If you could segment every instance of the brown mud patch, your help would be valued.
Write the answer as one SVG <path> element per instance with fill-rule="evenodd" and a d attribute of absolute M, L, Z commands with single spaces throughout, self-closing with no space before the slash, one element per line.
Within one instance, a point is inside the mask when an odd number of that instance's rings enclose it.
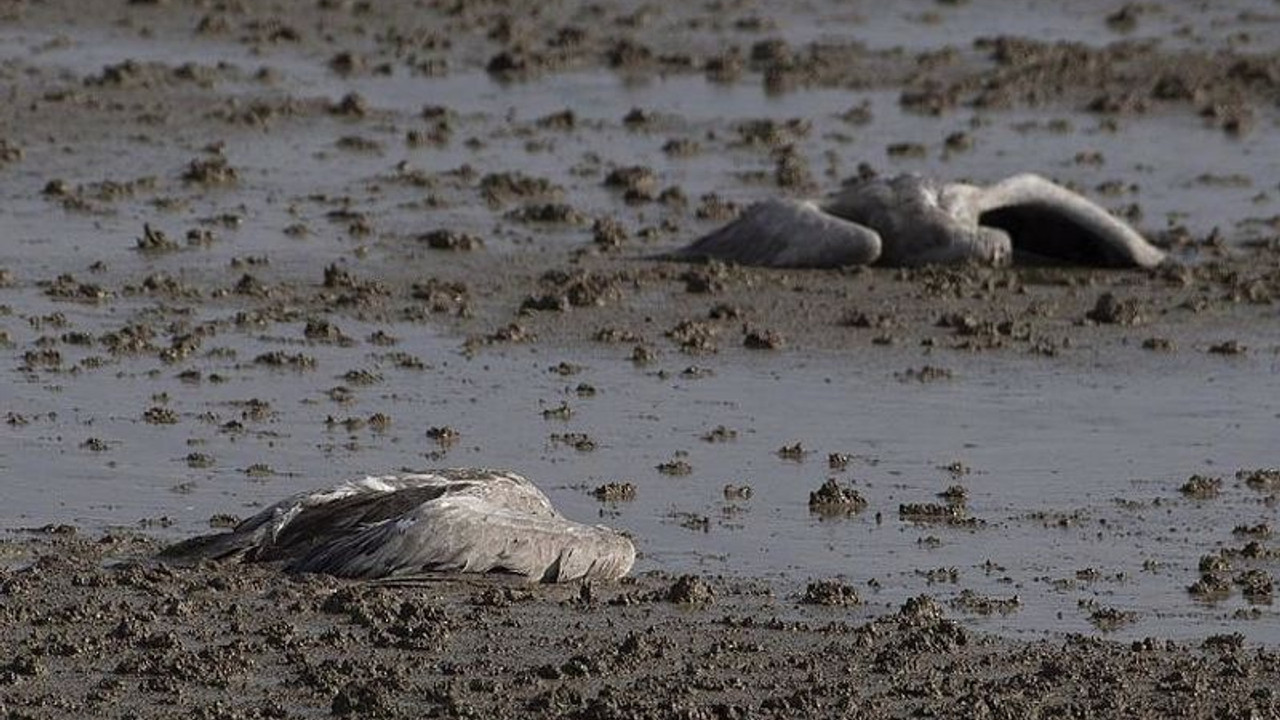
<path fill-rule="evenodd" d="M 527 586 L 481 577 L 409 587 L 361 585 L 318 576 L 283 576 L 265 567 L 168 567 L 144 559 L 155 546 L 142 537 L 118 535 L 83 541 L 70 532 L 46 537 L 10 539 L 4 547 L 18 557 L 0 575 L 0 643 L 9 649 L 0 673 L 0 707 L 16 717 L 83 715 L 190 717 L 193 711 L 221 717 L 428 716 L 651 718 L 672 716 L 774 717 L 851 712 L 872 718 L 939 713 L 1018 715 L 1110 716 L 1119 708 L 1132 717 L 1275 715 L 1280 658 L 1233 635 L 1213 636 L 1198 647 L 1151 640 L 1126 644 L 1082 638 L 1018 643 L 976 634 L 954 623 L 942 606 L 924 595 L 880 615 L 860 611 L 854 589 L 833 580 L 813 584 L 802 599 L 781 598 L 760 584 L 686 576 L 674 582 L 659 576 L 644 576 L 613 585 Z M 965 603 L 983 613 L 992 601 L 970 598 Z M 1100 608 L 1099 623 L 1113 617 Z"/>

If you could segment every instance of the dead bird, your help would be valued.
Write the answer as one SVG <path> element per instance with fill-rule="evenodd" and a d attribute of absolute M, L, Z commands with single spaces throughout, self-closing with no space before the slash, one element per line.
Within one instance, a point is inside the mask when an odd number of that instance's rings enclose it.
<path fill-rule="evenodd" d="M 635 559 L 635 549 L 629 538 L 605 526 L 574 523 L 558 513 L 544 494 L 531 481 L 513 472 L 471 468 L 438 470 L 415 474 L 370 476 L 323 489 L 301 493 L 278 502 L 226 532 L 192 538 L 166 548 L 160 555 L 165 560 L 236 559 L 246 562 L 280 562 L 288 572 L 314 572 L 354 578 L 391 578 L 437 573 L 509 573 L 536 582 L 566 582 L 574 580 L 612 580 L 627 575 Z"/>
<path fill-rule="evenodd" d="M 1035 174 L 1019 174 L 986 187 L 963 183 L 940 183 L 911 173 L 888 179 L 872 178 L 853 183 L 824 204 L 809 200 L 767 200 L 753 205 L 731 223 L 662 258 L 680 260 L 708 259 L 765 267 L 824 268 L 857 265 L 913 266 L 970 262 L 998 266 L 1013 264 L 1070 264 L 1107 267 L 1153 267 L 1164 261 L 1165 253 L 1153 246 L 1135 230 L 1091 200 Z"/>

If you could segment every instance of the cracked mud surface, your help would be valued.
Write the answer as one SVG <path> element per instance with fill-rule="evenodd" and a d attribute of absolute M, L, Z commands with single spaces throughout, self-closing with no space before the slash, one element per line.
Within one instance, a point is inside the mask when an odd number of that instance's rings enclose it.
<path fill-rule="evenodd" d="M 169 3 L 14 2 L 0 8 L 0 74 L 10 91 L 0 110 L 0 350 L 6 373 L 0 407 L 3 556 L 0 715 L 163 714 L 228 717 L 419 714 L 738 717 L 859 712 L 872 717 L 952 710 L 995 717 L 1276 714 L 1276 452 L 1280 190 L 1273 166 L 1280 80 L 1271 6 L 1242 2 L 1200 9 L 1096 2 L 1001 13 L 998 35 L 987 3 L 909 3 L 888 11 L 846 3 L 693 5 L 551 4 L 533 15 L 503 4 Z M 641 552 L 635 581 L 605 588 L 514 588 L 489 579 L 377 590 L 259 570 L 136 566 L 158 543 L 227 526 L 283 495 L 350 476 L 446 465 L 508 466 L 534 479 L 568 515 L 628 529 Z M 1025 169 L 1042 172 L 1102 201 L 1168 250 L 1177 262 L 1147 273 L 1058 268 L 783 271 L 653 261 L 767 196 L 819 196 L 858 174 L 914 172 L 986 182 Z M 831 479 L 838 512 L 810 512 L 809 496 Z"/>

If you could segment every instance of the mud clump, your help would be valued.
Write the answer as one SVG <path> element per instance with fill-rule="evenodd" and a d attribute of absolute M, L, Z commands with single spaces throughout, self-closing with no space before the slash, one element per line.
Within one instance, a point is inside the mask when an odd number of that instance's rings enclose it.
<path fill-rule="evenodd" d="M 225 157 L 219 155 L 208 158 L 192 160 L 182 174 L 182 178 L 185 182 L 203 185 L 229 185 L 238 181 L 239 177 L 238 171 L 230 165 Z"/>
<path fill-rule="evenodd" d="M 261 354 L 254 358 L 255 364 L 278 369 L 290 369 L 298 371 L 307 371 L 316 369 L 318 362 L 314 357 L 301 353 L 288 353 L 281 350 Z"/>
<path fill-rule="evenodd" d="M 69 273 L 65 273 L 60 275 L 52 281 L 43 281 L 39 283 L 43 288 L 44 294 L 51 298 L 88 304 L 97 304 L 112 297 L 112 292 L 95 283 L 87 282 L 82 282 Z"/>
<path fill-rule="evenodd" d="M 800 601 L 803 604 L 833 607 L 848 607 L 860 605 L 862 602 L 855 589 L 851 586 L 838 580 L 828 579 L 809 583 Z"/>
<path fill-rule="evenodd" d="M 23 678 L 32 678 L 44 675 L 48 672 L 47 667 L 39 658 L 24 654 L 19 654 L 0 667 L 0 685 L 15 684 Z"/>
<path fill-rule="evenodd" d="M 698 155 L 702 150 L 702 146 L 697 141 L 687 138 L 672 138 L 665 143 L 662 148 L 663 152 L 672 157 L 679 158 L 689 158 Z"/>
<path fill-rule="evenodd" d="M 503 51 L 491 56 L 485 68 L 488 73 L 506 79 L 513 79 L 530 76 L 536 72 L 540 63 L 536 60 L 515 52 Z"/>
<path fill-rule="evenodd" d="M 576 113 L 571 109 L 566 109 L 543 116 L 537 119 L 536 123 L 538 127 L 550 130 L 563 131 L 573 130 L 578 124 L 578 119 Z"/>
<path fill-rule="evenodd" d="M 899 516 L 902 520 L 919 524 L 935 524 L 966 527 L 977 527 L 983 524 L 981 520 L 969 516 L 965 506 L 956 504 L 918 503 L 905 503 L 899 505 Z"/>
<path fill-rule="evenodd" d="M 927 149 L 922 143 L 906 142 L 893 143 L 886 146 L 886 153 L 890 158 L 901 159 L 919 159 L 924 158 L 927 154 Z"/>
<path fill-rule="evenodd" d="M 542 274 L 541 283 L 552 290 L 542 298 L 552 297 L 557 305 L 577 307 L 600 307 L 623 297 L 623 281 L 619 276 L 593 272 L 552 270 Z"/>
<path fill-rule="evenodd" d="M 684 460 L 679 458 L 661 463 L 655 467 L 662 474 L 675 477 L 680 477 L 690 475 L 693 471 L 692 465 Z"/>
<path fill-rule="evenodd" d="M 175 424 L 179 422 L 179 417 L 177 413 L 169 408 L 158 406 L 154 406 L 144 411 L 143 418 L 148 424 L 161 425 Z"/>
<path fill-rule="evenodd" d="M 353 118 L 361 118 L 367 115 L 369 111 L 368 101 L 358 93 L 353 92 L 345 95 L 338 101 L 330 105 L 328 109 L 329 113 L 338 116 Z"/>
<path fill-rule="evenodd" d="M 595 220 L 592 227 L 593 241 L 597 248 L 605 250 L 613 250 L 621 247 L 627 242 L 629 235 L 624 225 L 613 217 L 603 217 Z"/>
<path fill-rule="evenodd" d="M 650 201 L 656 198 L 658 187 L 658 175 L 653 169 L 643 166 L 629 166 L 612 170 L 605 179 L 604 183 L 606 187 L 621 190 L 627 202 L 641 202 Z"/>
<path fill-rule="evenodd" d="M 806 159 L 792 148 L 787 148 L 777 154 L 774 173 L 774 180 L 779 187 L 791 189 L 797 191 L 811 191 L 818 187 Z"/>
<path fill-rule="evenodd" d="M 1188 593 L 1195 597 L 1207 600 L 1216 600 L 1225 598 L 1230 595 L 1232 586 L 1231 580 L 1223 574 L 1216 572 L 1204 572 L 1199 579 L 1187 588 Z"/>
<path fill-rule="evenodd" d="M 463 251 L 473 251 L 483 247 L 483 240 L 478 236 L 468 233 L 444 229 L 439 229 L 420 235 L 417 240 L 424 243 L 430 248 L 438 250 Z"/>
<path fill-rule="evenodd" d="M 413 283 L 410 289 L 410 297 L 421 302 L 428 313 L 455 316 L 466 316 L 470 314 L 472 303 L 470 288 L 464 283 L 456 281 L 448 281 L 429 277 L 426 281 Z"/>
<path fill-rule="evenodd" d="M 949 602 L 952 608 L 980 615 L 1007 614 L 1015 612 L 1021 608 L 1022 602 L 1017 595 L 1007 598 L 995 598 L 981 595 L 969 589 L 963 589 L 959 595 Z"/>
<path fill-rule="evenodd" d="M 969 491 L 964 486 L 956 484 L 950 486 L 938 493 L 938 497 L 944 500 L 948 505 L 957 506 L 962 506 L 966 504 L 969 496 Z"/>
<path fill-rule="evenodd" d="M 1246 354 L 1248 350 L 1247 346 L 1234 339 L 1211 345 L 1207 350 L 1211 354 L 1226 356 L 1236 356 Z"/>
<path fill-rule="evenodd" d="M 1274 595 L 1275 581 L 1271 574 L 1263 569 L 1253 568 L 1241 572 L 1233 579 L 1233 583 L 1240 587 L 1245 598 L 1251 602 L 1260 603 L 1270 603 Z"/>
<path fill-rule="evenodd" d="M 633 483 L 627 482 L 609 482 L 595 488 L 592 492 L 592 496 L 601 501 L 606 502 L 617 502 L 630 501 L 635 499 L 637 495 L 636 487 Z"/>
<path fill-rule="evenodd" d="M 331 705 L 331 714 L 341 717 L 364 717 L 379 718 L 392 716 L 394 709 L 388 698 L 386 690 L 378 684 L 359 681 L 351 681 L 334 696 Z"/>
<path fill-rule="evenodd" d="M 680 577 L 667 589 L 664 598 L 667 602 L 684 605 L 709 605 L 715 601 L 715 592 L 709 583 L 697 575 L 687 574 Z"/>
<path fill-rule="evenodd" d="M 1104 632 L 1112 632 L 1132 623 L 1138 619 L 1137 613 L 1116 608 L 1099 607 L 1091 610 L 1088 619 L 1095 627 Z"/>
<path fill-rule="evenodd" d="M 699 321 L 684 320 L 663 334 L 678 343 L 681 351 L 690 354 L 711 354 L 718 351 L 713 339 L 718 332 L 718 328 L 712 324 Z"/>
<path fill-rule="evenodd" d="M 728 442 L 736 439 L 738 434 L 736 430 L 727 427 L 723 425 L 719 425 L 702 435 L 701 439 L 706 442 L 713 443 Z"/>
<path fill-rule="evenodd" d="M 355 343 L 352 339 L 343 333 L 339 327 L 330 321 L 321 319 L 307 320 L 303 330 L 303 336 L 308 340 L 321 343 L 328 343 L 342 345 L 349 345 Z"/>
<path fill-rule="evenodd" d="M 739 144 L 750 147 L 760 147 L 767 148 L 780 147 L 791 144 L 808 136 L 812 129 L 812 122 L 806 119 L 793 118 L 784 121 L 770 120 L 754 120 L 741 123 L 736 127 Z"/>
<path fill-rule="evenodd" d="M 504 172 L 486 175 L 480 182 L 480 190 L 483 197 L 490 205 L 500 206 L 516 201 L 526 201 L 532 199 L 553 199 L 563 196 L 563 188 L 546 178 L 532 177 L 516 172 Z"/>
<path fill-rule="evenodd" d="M 1187 497 L 1198 500 L 1205 500 L 1215 498 L 1220 494 L 1223 482 L 1221 478 L 1214 478 L 1198 475 L 1193 475 L 1179 488 L 1180 492 Z"/>
<path fill-rule="evenodd" d="M 748 349 L 757 350 L 775 350 L 783 348 L 786 343 L 782 335 L 776 331 L 767 329 L 749 329 L 744 333 L 743 346 Z"/>
<path fill-rule="evenodd" d="M 1232 531 L 1232 535 L 1264 539 L 1269 537 L 1273 534 L 1273 530 L 1270 524 L 1266 522 L 1262 522 L 1252 525 L 1237 525 Z"/>
<path fill-rule="evenodd" d="M 801 442 L 800 441 L 783 446 L 776 451 L 776 455 L 782 459 L 798 462 L 803 460 L 808 454 Z"/>
<path fill-rule="evenodd" d="M 589 218 L 569 204 L 563 203 L 536 203 L 524 205 L 508 214 L 511 219 L 521 222 L 537 224 L 580 225 L 589 223 Z"/>
<path fill-rule="evenodd" d="M 1100 295 L 1093 308 L 1086 315 L 1087 319 L 1102 324 L 1135 325 L 1141 323 L 1144 319 L 1143 311 L 1139 302 L 1135 298 L 1119 299 L 1114 294 L 1107 292 Z"/>
<path fill-rule="evenodd" d="M 429 428 L 425 433 L 426 437 L 434 441 L 439 445 L 447 447 L 457 443 L 462 437 L 460 432 L 449 426 L 434 426 Z"/>
<path fill-rule="evenodd" d="M 902 382 L 911 382 L 928 383 L 949 380 L 953 379 L 953 373 L 950 369 L 931 365 L 925 365 L 918 368 L 910 368 L 895 374 L 895 378 Z"/>
<path fill-rule="evenodd" d="M 140 252 L 154 253 L 169 252 L 181 248 L 178 243 L 168 238 L 164 232 L 153 228 L 150 224 L 144 224 L 143 235 L 136 240 L 136 247 Z"/>
<path fill-rule="evenodd" d="M 1206 574 L 1188 589 L 1191 594 L 1209 601 L 1221 600 L 1229 596 L 1232 585 L 1239 587 L 1244 598 L 1248 603 L 1270 605 L 1274 601 L 1275 579 L 1269 572 L 1260 568 L 1252 568 L 1240 572 L 1230 579 L 1224 574 Z"/>
<path fill-rule="evenodd" d="M 320 608 L 325 612 L 344 616 L 368 631 L 369 640 L 374 647 L 391 647 L 403 649 L 428 650 L 438 649 L 449 632 L 450 620 L 444 610 L 416 597 L 404 595 L 393 590 L 357 585 L 342 587 L 327 599 Z"/>
<path fill-rule="evenodd" d="M 867 507 L 868 502 L 857 490 L 850 486 L 843 486 L 834 478 L 828 478 L 819 489 L 810 493 L 808 503 L 810 512 L 825 515 L 856 514 Z"/>
<path fill-rule="evenodd" d="M 595 440 L 585 433 L 577 432 L 570 432 L 568 433 L 553 433 L 549 436 L 549 440 L 553 443 L 570 447 L 579 452 L 589 452 L 594 451 L 597 447 Z"/>
<path fill-rule="evenodd" d="M 685 284 L 685 291 L 692 294 L 711 294 L 722 292 L 727 286 L 722 272 L 715 270 L 691 270 L 682 274 L 680 278 Z"/>
<path fill-rule="evenodd" d="M 1236 473 L 1236 478 L 1243 481 L 1249 488 L 1260 491 L 1275 491 L 1280 490 L 1280 468 L 1266 468 L 1264 469 L 1253 469 L 1241 470 Z"/>
<path fill-rule="evenodd" d="M 12 143 L 8 139 L 0 138 L 0 168 L 8 164 L 20 162 L 24 156 L 22 148 Z"/>

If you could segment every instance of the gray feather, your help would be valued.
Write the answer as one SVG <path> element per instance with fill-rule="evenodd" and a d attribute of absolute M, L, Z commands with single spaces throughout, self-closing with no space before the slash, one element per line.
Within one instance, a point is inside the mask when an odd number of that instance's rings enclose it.
<path fill-rule="evenodd" d="M 526 479 L 514 473 L 455 468 L 416 475 L 371 477 L 345 483 L 326 490 L 296 495 L 268 508 L 228 533 L 185 541 L 165 551 L 168 558 L 221 558 L 238 556 L 251 561 L 283 561 L 289 571 L 325 573 L 349 577 L 374 578 L 437 572 L 506 572 L 536 581 L 559 582 L 584 578 L 615 579 L 628 573 L 636 553 L 629 539 L 608 528 L 571 522 L 556 512 L 545 495 Z"/>
<path fill-rule="evenodd" d="M 774 199 L 754 204 L 735 220 L 671 255 L 671 259 L 713 259 L 745 265 L 780 267 L 834 267 L 870 264 L 880 256 L 881 242 L 879 235 L 866 227 L 825 212 L 812 202 Z"/>
<path fill-rule="evenodd" d="M 976 215 L 968 209 L 976 188 L 959 184 L 941 185 L 916 175 L 904 174 L 889 179 L 873 178 L 847 188 L 823 208 L 826 212 L 875 229 L 883 238 L 883 250 L 878 262 L 882 265 L 898 267 L 971 262 L 993 265 L 1007 264 L 1010 254 L 1009 239 L 1001 233 L 987 231 L 978 225 Z"/>
<path fill-rule="evenodd" d="M 978 197 L 979 222 L 986 226 L 999 227 L 1013 238 L 1014 250 L 1022 256 L 1036 256 L 1081 264 L 1115 267 L 1153 267 L 1165 260 L 1165 254 L 1146 241 L 1139 233 L 1095 203 L 1074 192 L 1034 174 L 1023 174 L 1006 179 L 982 191 Z"/>
<path fill-rule="evenodd" d="M 750 207 L 740 218 L 668 256 L 675 259 L 713 258 L 742 264 L 778 267 L 827 267 L 874 263 L 895 266 L 973 262 L 991 265 L 1047 260 L 1075 264 L 1112 267 L 1153 267 L 1166 257 L 1129 225 L 1086 198 L 1033 174 L 1018 175 L 985 188 L 961 183 L 942 184 L 909 174 L 890 178 L 873 178 L 844 189 L 822 208 L 811 202 L 769 200 Z"/>

